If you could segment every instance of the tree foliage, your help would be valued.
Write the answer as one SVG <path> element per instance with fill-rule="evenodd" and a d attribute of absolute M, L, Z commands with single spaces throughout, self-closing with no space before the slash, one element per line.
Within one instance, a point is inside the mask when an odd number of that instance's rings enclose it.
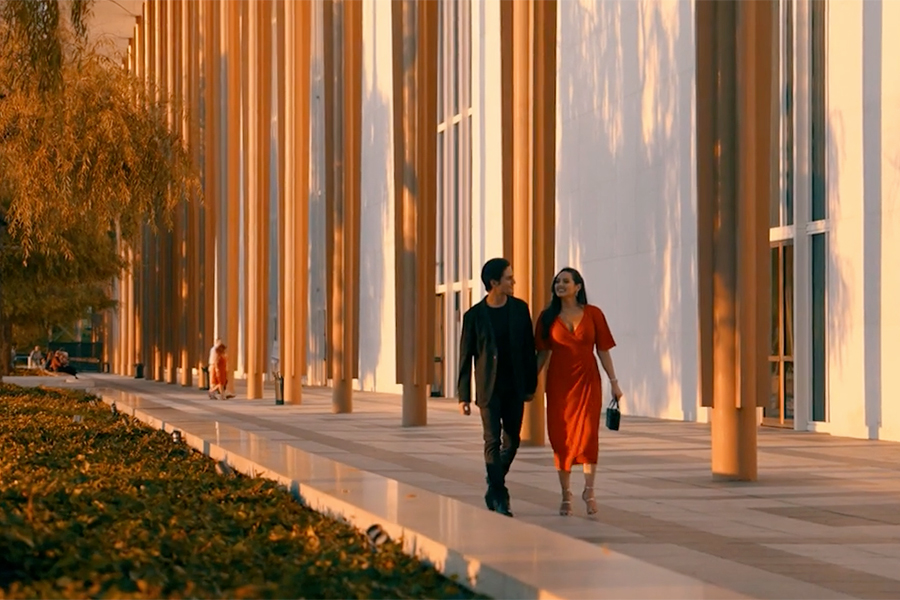
<path fill-rule="evenodd" d="M 69 0 L 68 11 L 64 12 L 60 2 L 39 0 L 5 0 L 0 6 L 0 43 L 3 49 L 5 74 L 13 90 L 31 86 L 45 92 L 57 89 L 61 83 L 63 66 L 69 41 L 84 42 L 87 36 L 87 21 L 91 12 L 91 0 Z"/>
<path fill-rule="evenodd" d="M 10 251 L 0 254 L 0 271 L 6 291 L 3 296 L 3 316 L 14 324 L 15 342 L 27 348 L 34 344 L 46 344 L 48 333 L 53 327 L 72 323 L 82 318 L 89 307 L 95 313 L 114 306 L 109 296 L 110 282 L 128 265 L 116 250 L 114 238 L 99 235 L 72 237 L 70 244 L 78 261 L 70 261 L 58 254 L 39 252 L 32 254 L 26 262 L 20 252 Z"/>
<path fill-rule="evenodd" d="M 0 106 L 0 178 L 10 235 L 26 257 L 41 246 L 45 252 L 60 252 L 72 258 L 69 231 L 73 227 L 84 228 L 83 217 L 92 219 L 91 234 L 113 229 L 118 222 L 123 240 L 132 241 L 145 221 L 155 225 L 165 221 L 184 194 L 199 192 L 196 170 L 179 136 L 168 128 L 166 117 L 170 102 L 128 72 L 61 21 L 44 16 L 59 11 L 58 2 L 51 0 L 7 0 L 0 10 L 0 38 L 4 41 L 0 56 L 0 88 L 6 94 Z M 38 61 L 34 45 L 48 53 L 44 62 Z M 73 3 L 83 13 L 88 5 L 83 1 Z"/>
<path fill-rule="evenodd" d="M 199 197 L 199 178 L 189 152 L 168 125 L 167 112 L 182 110 L 152 87 L 129 73 L 108 53 L 88 41 L 91 0 L 5 0 L 0 3 L 0 217 L 8 223 L 6 239 L 0 241 L 0 281 L 3 285 L 2 318 L 24 320 L 49 313 L 52 324 L 63 324 L 87 308 L 100 308 L 109 303 L 107 283 L 127 265 L 121 259 L 116 234 L 124 245 L 135 243 L 145 224 L 152 229 L 169 226 L 175 208 L 185 197 Z"/>

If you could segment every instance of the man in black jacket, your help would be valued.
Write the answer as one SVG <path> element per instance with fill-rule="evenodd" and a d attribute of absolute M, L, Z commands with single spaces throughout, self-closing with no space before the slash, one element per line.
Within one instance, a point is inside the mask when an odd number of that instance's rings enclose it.
<path fill-rule="evenodd" d="M 509 261 L 502 258 L 493 258 L 484 265 L 481 277 L 488 295 L 465 313 L 461 335 L 458 385 L 460 408 L 463 415 L 470 415 L 472 361 L 475 366 L 475 402 L 481 413 L 485 446 L 485 457 L 488 485 L 485 501 L 489 509 L 511 516 L 509 494 L 505 484 L 505 479 L 520 443 L 520 435 L 525 403 L 533 398 L 537 382 L 537 371 L 532 322 L 528 304 L 513 296 L 514 279 Z"/>

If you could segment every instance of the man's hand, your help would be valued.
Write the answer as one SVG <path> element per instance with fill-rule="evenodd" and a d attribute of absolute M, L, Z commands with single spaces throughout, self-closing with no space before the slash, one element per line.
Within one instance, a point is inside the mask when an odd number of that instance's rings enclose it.
<path fill-rule="evenodd" d="M 468 417 L 471 413 L 471 409 L 470 402 L 459 402 L 459 409 L 461 414 Z"/>
<path fill-rule="evenodd" d="M 534 396 L 534 394 L 529 394 L 531 395 L 526 395 L 525 400 L 527 402 L 529 402 L 533 400 Z"/>

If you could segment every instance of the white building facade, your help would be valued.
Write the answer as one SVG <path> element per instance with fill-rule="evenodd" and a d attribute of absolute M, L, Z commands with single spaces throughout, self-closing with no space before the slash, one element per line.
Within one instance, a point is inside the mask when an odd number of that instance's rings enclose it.
<path fill-rule="evenodd" d="M 855 437 L 900 440 L 900 367 L 900 317 L 891 298 L 900 297 L 900 75 L 889 66 L 894 32 L 900 25 L 900 4 L 875 0 L 800 1 L 779 3 L 779 49 L 778 196 L 771 201 L 772 312 L 771 393 L 769 406 L 760 410 L 762 423 Z M 674 0 L 573 1 L 558 4 L 556 267 L 575 266 L 585 277 L 589 300 L 605 310 L 618 343 L 614 355 L 629 414 L 705 422 L 709 413 L 699 403 L 696 263 L 695 62 L 693 2 Z M 459 328 L 463 312 L 484 295 L 478 272 L 484 260 L 502 254 L 500 67 L 500 10 L 498 0 L 444 2 L 441 7 L 438 142 L 439 184 L 434 395 L 454 396 Z M 390 3 L 365 2 L 364 19 L 361 332 L 359 389 L 397 393 L 394 362 Z M 311 384 L 314 379 L 316 348 L 311 348 Z M 324 309 L 313 301 L 311 316 Z"/>

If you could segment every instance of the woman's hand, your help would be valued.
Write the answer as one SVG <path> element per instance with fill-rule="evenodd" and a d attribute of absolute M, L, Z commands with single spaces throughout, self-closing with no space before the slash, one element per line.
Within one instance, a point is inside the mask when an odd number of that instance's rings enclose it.
<path fill-rule="evenodd" d="M 623 397 L 623 393 L 619 385 L 618 381 L 613 381 L 611 384 L 612 392 L 613 396 L 618 400 L 619 400 Z"/>

